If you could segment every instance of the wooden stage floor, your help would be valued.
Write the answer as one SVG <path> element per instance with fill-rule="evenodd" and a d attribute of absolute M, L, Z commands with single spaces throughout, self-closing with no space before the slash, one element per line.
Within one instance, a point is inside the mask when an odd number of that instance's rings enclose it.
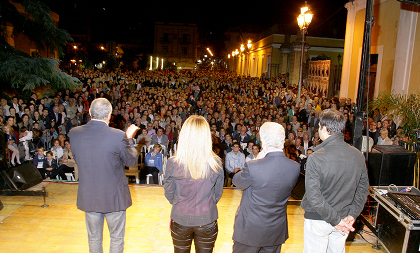
<path fill-rule="evenodd" d="M 77 209 L 76 203 L 78 183 L 63 183 L 43 182 L 49 195 L 46 201 L 49 207 L 42 209 L 43 197 L 35 196 L 0 196 L 5 208 L 0 213 L 0 253 L 5 253 L 70 252 L 88 252 L 87 232 L 85 227 L 84 212 Z M 168 253 L 173 252 L 173 248 L 169 230 L 169 222 L 171 206 L 164 197 L 164 190 L 161 186 L 130 185 L 133 202 L 133 206 L 127 210 L 127 218 L 125 242 L 125 252 L 145 252 Z M 234 189 L 225 189 L 221 200 L 218 205 L 219 211 L 219 233 L 216 243 L 215 252 L 220 253 L 232 252 L 232 239 L 234 216 L 240 201 L 242 191 Z M 289 238 L 283 246 L 281 251 L 286 253 L 302 252 L 303 246 L 303 210 L 298 206 L 288 206 Z M 384 250 L 373 250 L 371 245 L 357 238 L 355 242 L 347 242 L 346 251 L 352 253 L 386 252 Z M 105 225 L 104 238 L 104 252 L 109 252 L 109 234 Z"/>

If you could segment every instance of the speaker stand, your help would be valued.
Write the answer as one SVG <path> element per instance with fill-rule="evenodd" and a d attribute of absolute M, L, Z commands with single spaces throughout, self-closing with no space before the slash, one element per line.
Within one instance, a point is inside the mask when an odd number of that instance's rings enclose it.
<path fill-rule="evenodd" d="M 41 188 L 43 188 L 42 191 L 42 192 L 46 193 L 43 195 L 44 204 L 40 207 L 45 208 L 50 207 L 48 206 L 50 205 L 46 204 L 46 197 L 48 194 L 45 189 L 45 185 L 44 187 Z"/>

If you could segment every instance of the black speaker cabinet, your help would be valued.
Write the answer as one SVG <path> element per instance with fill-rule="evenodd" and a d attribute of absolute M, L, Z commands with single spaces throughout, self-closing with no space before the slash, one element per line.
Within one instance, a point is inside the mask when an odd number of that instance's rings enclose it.
<path fill-rule="evenodd" d="M 409 186 L 413 185 L 414 175 L 414 167 L 417 157 L 416 153 L 415 153 L 397 145 L 377 145 L 373 147 L 372 152 L 368 152 L 368 168 L 369 182 L 371 186 L 387 186 L 391 184 Z"/>
<path fill-rule="evenodd" d="M 26 163 L 12 167 L 7 170 L 0 171 L 0 190 L 25 190 L 42 182 L 43 179 L 38 169 L 30 162 L 24 162 Z"/>

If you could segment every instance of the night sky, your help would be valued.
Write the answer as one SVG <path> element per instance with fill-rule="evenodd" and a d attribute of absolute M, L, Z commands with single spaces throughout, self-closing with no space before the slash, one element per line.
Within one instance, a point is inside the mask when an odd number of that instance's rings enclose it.
<path fill-rule="evenodd" d="M 294 1 L 255 1 L 248 4 L 243 1 L 170 1 L 133 1 L 121 0 L 117 1 L 79 0 L 62 1 L 52 0 L 42 0 L 55 12 L 60 15 L 59 27 L 68 30 L 71 34 L 75 34 L 89 26 L 92 37 L 92 42 L 105 42 L 109 40 L 126 43 L 133 39 L 146 43 L 153 43 L 154 22 L 195 23 L 199 26 L 201 33 L 208 37 L 208 44 L 223 45 L 223 34 L 228 28 L 246 24 L 257 25 L 263 29 L 268 28 L 274 24 L 296 25 L 296 33 L 298 28 L 296 19 L 300 11 L 300 7 L 306 2 L 300 0 Z M 340 38 L 344 39 L 347 11 L 344 6 L 348 0 L 313 0 L 307 1 L 314 15 L 313 20 L 308 31 L 308 36 L 319 36 Z"/>

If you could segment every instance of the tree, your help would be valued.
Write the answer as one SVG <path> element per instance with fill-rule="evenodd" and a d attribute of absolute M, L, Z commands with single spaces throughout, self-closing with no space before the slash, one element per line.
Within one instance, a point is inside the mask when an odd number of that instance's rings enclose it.
<path fill-rule="evenodd" d="M 6 38 L 5 25 L 13 26 L 14 34 L 22 34 L 35 44 L 38 51 L 47 51 L 53 54 L 58 51 L 59 56 L 63 56 L 63 49 L 72 38 L 67 31 L 57 28 L 52 18 L 49 13 L 49 8 L 43 3 L 37 0 L 24 0 L 22 5 L 26 13 L 20 13 L 15 6 L 7 0 L 0 0 L 0 15 L 1 25 L 0 48 L 0 81 L 3 87 L 7 87 L 19 90 L 31 90 L 37 87 L 49 84 L 52 89 L 69 88 L 71 89 L 81 84 L 78 79 L 67 74 L 59 69 L 59 63 L 57 59 L 51 58 L 44 58 L 37 56 L 32 56 L 9 45 Z"/>

